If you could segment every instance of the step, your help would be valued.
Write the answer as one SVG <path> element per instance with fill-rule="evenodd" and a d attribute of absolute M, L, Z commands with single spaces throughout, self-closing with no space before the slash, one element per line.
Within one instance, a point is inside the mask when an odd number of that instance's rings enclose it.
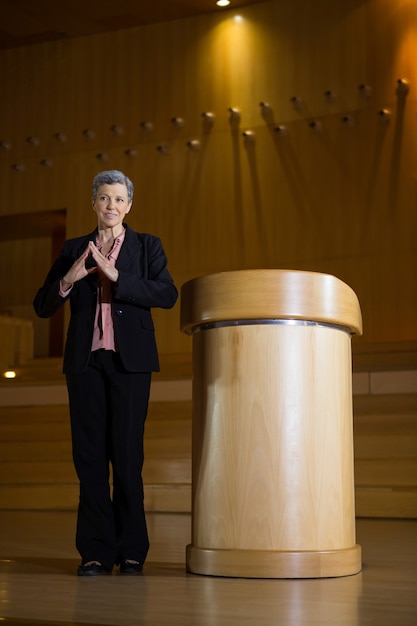
<path fill-rule="evenodd" d="M 37 424 L 43 423 L 47 424 L 54 423 L 69 423 L 69 411 L 67 405 L 46 405 L 36 406 L 33 405 L 29 406 L 0 406 L 0 425 L 13 424 L 22 424 L 24 425 L 32 423 Z"/>
<path fill-rule="evenodd" d="M 417 392 L 415 393 L 389 394 L 375 394 L 357 395 L 353 396 L 353 410 L 354 416 L 366 414 L 390 414 L 394 415 L 398 413 L 410 413 L 417 417 Z"/>
<path fill-rule="evenodd" d="M 355 504 L 357 517 L 375 517 L 398 518 L 417 518 L 417 488 L 413 488 L 363 487 L 355 488 Z"/>
<path fill-rule="evenodd" d="M 17 373 L 17 377 L 13 382 L 18 385 L 24 385 L 36 383 L 47 384 L 65 384 L 65 377 L 62 371 L 62 357 L 54 358 L 37 358 L 27 359 L 23 364 L 19 365 L 14 368 Z M 160 367 L 160 372 L 153 373 L 153 380 L 184 380 L 192 378 L 192 360 L 191 353 L 165 354 L 159 355 Z M 0 379 L 0 387 L 10 384 Z"/>
<path fill-rule="evenodd" d="M 361 338 L 355 337 L 352 342 L 353 367 L 354 371 L 374 371 L 407 370 L 417 368 L 417 341 L 409 341 L 385 342 L 368 344 Z"/>
<path fill-rule="evenodd" d="M 14 485 L 49 484 L 53 482 L 58 483 L 72 483 L 76 484 L 78 480 L 75 471 L 72 460 L 53 460 L 43 460 L 31 461 L 27 460 L 21 461 L 12 460 L 0 462 L 0 485 Z"/>
<path fill-rule="evenodd" d="M 70 460 L 72 459 L 71 441 L 67 440 L 62 441 L 42 442 L 21 442 L 17 441 L 5 442 L 0 442 L 0 459 L 2 462 L 7 461 L 18 461 L 22 462 L 31 461 L 40 461 L 46 459 L 51 461 Z"/>
<path fill-rule="evenodd" d="M 40 461 L 28 461 L 20 462 L 12 461 L 0 462 L 0 485 L 21 485 L 61 483 L 79 483 L 71 460 L 48 461 L 42 460 Z M 145 483 L 154 484 L 171 484 L 186 483 L 191 484 L 191 459 L 171 458 L 173 459 L 145 459 L 143 471 L 143 479 Z"/>
<path fill-rule="evenodd" d="M 0 423 L 0 441 L 28 443 L 34 445 L 41 442 L 71 441 L 71 432 L 69 418 L 64 421 L 60 422 L 22 423 Z M 173 417 L 173 420 L 157 421 L 150 418 L 145 425 L 145 438 L 149 440 L 173 438 L 174 439 L 191 437 L 191 421 L 187 419 L 179 419 Z"/>
<path fill-rule="evenodd" d="M 48 441 L 22 442 L 16 441 L 4 442 L 0 442 L 0 461 L 33 461 L 47 459 L 52 461 L 67 460 L 72 460 L 72 448 L 70 440 L 58 440 L 56 441 Z M 147 439 L 145 436 L 144 444 L 145 458 L 169 459 L 176 458 L 191 458 L 191 440 L 182 437 L 154 438 Z"/>
<path fill-rule="evenodd" d="M 8 441 L 8 444 L 18 442 L 24 445 L 35 445 L 41 442 L 71 441 L 71 433 L 69 419 L 65 422 L 56 422 L 33 424 L 35 423 L 16 423 L 0 424 L 0 442 Z"/>
<path fill-rule="evenodd" d="M 354 436 L 366 433 L 387 433 L 394 432 L 398 434 L 417 433 L 417 414 L 407 413 L 397 413 L 393 414 L 372 414 L 356 415 L 354 422 Z"/>
<path fill-rule="evenodd" d="M 386 432 L 384 433 L 356 433 L 354 437 L 354 452 L 356 460 L 363 459 L 381 459 L 396 458 L 403 459 L 416 457 L 417 445 L 417 433 L 398 433 Z"/>
<path fill-rule="evenodd" d="M 0 485 L 0 501 L 2 510 L 59 510 L 68 511 L 77 509 L 79 489 L 77 484 L 63 484 L 21 485 Z M 169 485 L 147 484 L 144 486 L 145 500 L 145 509 L 150 512 L 191 512 L 191 486 L 180 484 Z"/>
<path fill-rule="evenodd" d="M 48 405 L 30 405 L 0 406 L 0 423 L 28 423 L 32 422 L 37 424 L 40 422 L 67 422 L 69 419 L 69 410 L 68 405 Z M 170 421 L 173 416 L 180 419 L 191 419 L 192 409 L 192 404 L 190 400 L 176 400 L 174 401 L 152 401 L 149 403 L 148 416 L 148 423 L 152 418 L 152 421 L 169 419 Z"/>
<path fill-rule="evenodd" d="M 355 482 L 356 488 L 362 487 L 413 487 L 417 488 L 417 457 L 396 459 L 389 458 L 377 459 L 356 459 L 354 464 Z"/>
<path fill-rule="evenodd" d="M 78 486 L 74 484 L 49 484 L 45 485 L 0 485 L 0 498 L 2 510 L 76 510 L 78 501 Z M 388 488 L 362 487 L 355 490 L 356 512 L 357 517 L 417 518 L 417 490 L 409 488 Z M 184 512 L 191 512 L 191 485 L 187 484 L 166 485 L 146 484 L 144 488 L 145 494 L 145 507 L 147 511 Z"/>

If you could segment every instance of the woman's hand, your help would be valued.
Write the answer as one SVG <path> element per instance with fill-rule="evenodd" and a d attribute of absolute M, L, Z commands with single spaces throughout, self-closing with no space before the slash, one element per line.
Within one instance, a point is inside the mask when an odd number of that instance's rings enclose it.
<path fill-rule="evenodd" d="M 62 279 L 62 287 L 64 291 L 68 290 L 74 283 L 84 278 L 88 275 L 92 273 L 97 271 L 97 267 L 93 267 L 88 269 L 86 267 L 86 262 L 90 254 L 90 245 L 88 245 L 86 249 L 83 253 L 74 263 L 70 269 L 65 275 Z"/>
<path fill-rule="evenodd" d="M 106 275 L 109 280 L 113 282 L 117 282 L 119 276 L 119 272 L 111 262 L 100 252 L 92 240 L 91 242 L 90 240 L 88 250 L 101 272 Z"/>

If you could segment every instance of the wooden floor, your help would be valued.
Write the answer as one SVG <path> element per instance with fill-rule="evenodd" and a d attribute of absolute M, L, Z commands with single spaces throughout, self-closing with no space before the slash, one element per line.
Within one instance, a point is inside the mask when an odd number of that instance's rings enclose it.
<path fill-rule="evenodd" d="M 148 514 L 151 548 L 142 577 L 124 577 L 115 573 L 109 577 L 79 578 L 75 575 L 79 559 L 73 545 L 75 512 L 60 512 L 0 511 L 0 624 L 11 625 L 61 626 L 102 624 L 124 626 L 230 626 L 320 626 L 415 626 L 417 622 L 417 520 L 358 519 L 357 535 L 363 551 L 363 571 L 357 575 L 343 578 L 303 580 L 276 580 L 232 579 L 197 576 L 185 573 L 185 548 L 190 536 L 190 514 Z"/>

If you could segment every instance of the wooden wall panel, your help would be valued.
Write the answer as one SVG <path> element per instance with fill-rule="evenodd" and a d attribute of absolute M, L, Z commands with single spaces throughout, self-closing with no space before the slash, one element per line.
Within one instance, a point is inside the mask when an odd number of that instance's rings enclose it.
<path fill-rule="evenodd" d="M 414 0 L 357 0 L 337 1 L 273 0 L 242 8 L 238 22 L 234 10 L 106 34 L 0 52 L 0 80 L 7 97 L 0 100 L 0 140 L 12 143 L 11 150 L 0 150 L 0 215 L 67 208 L 67 236 L 74 236 L 94 228 L 95 219 L 90 200 L 91 179 L 98 170 L 116 167 L 125 171 L 135 181 L 136 193 L 129 223 L 135 228 L 161 236 L 178 286 L 195 276 L 219 271 L 263 267 L 294 268 L 332 273 L 349 283 L 358 294 L 364 315 L 365 342 L 416 341 L 417 286 L 415 281 L 417 216 L 416 156 L 417 12 Z M 189 352 L 191 343 L 178 330 L 178 308 L 155 313 L 161 353 Z M 230 105 L 241 109 L 240 124 L 232 125 L 227 112 Z M 18 284 L 20 269 L 18 259 L 6 276 L 13 285 Z M 411 81 L 408 94 L 397 94 L 397 80 L 403 76 Z M 212 111 L 217 115 L 211 128 L 202 124 L 201 112 Z M 377 113 L 383 108 L 391 109 L 391 121 L 384 125 Z M 185 145 L 191 137 L 201 141 L 200 151 L 192 152 Z M 241 131 L 252 129 L 256 141 L 245 145 Z M 370 97 L 362 96 L 357 85 L 364 83 L 373 88 Z M 170 119 L 176 115 L 185 119 L 184 128 L 176 129 Z M 146 133 L 139 124 L 145 120 L 153 122 L 154 132 Z M 288 134 L 282 138 L 273 129 L 279 124 L 287 126 Z M 315 119 L 322 124 L 322 132 L 314 132 L 309 125 Z M 26 140 L 29 135 L 39 137 L 39 146 L 30 145 Z M 302 97 L 303 107 L 293 107 L 291 97 Z M 160 154 L 156 147 L 161 144 L 169 146 L 169 155 Z M 53 136 L 63 132 L 69 140 L 59 143 Z M 52 168 L 41 167 L 41 159 L 52 159 Z M 95 133 L 91 141 L 82 133 L 87 127 Z M 12 171 L 12 164 L 22 163 L 24 172 Z M 270 108 L 262 114 L 259 102 L 269 102 Z M 124 129 L 120 135 L 111 131 L 113 124 Z M 353 126 L 341 122 L 347 115 L 353 119 Z M 5 263 L 4 247 L 0 247 L 0 264 Z M 334 90 L 335 98 L 326 98 L 325 90 Z M 98 161 L 97 153 L 106 153 L 108 160 Z M 126 155 L 127 149 L 135 149 L 135 159 Z"/>

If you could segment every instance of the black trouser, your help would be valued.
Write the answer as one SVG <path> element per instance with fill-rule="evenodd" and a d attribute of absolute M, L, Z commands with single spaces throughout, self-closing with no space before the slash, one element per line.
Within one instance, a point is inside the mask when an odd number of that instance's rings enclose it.
<path fill-rule="evenodd" d="M 144 508 L 142 475 L 144 426 L 147 414 L 151 377 L 150 373 L 132 373 L 124 370 L 118 354 L 110 351 L 92 352 L 89 365 L 86 371 L 80 374 L 66 374 L 69 396 L 74 464 L 80 483 L 80 495 L 77 524 L 76 545 L 84 563 L 93 560 L 99 561 L 109 570 L 123 559 L 133 559 L 144 562 L 149 548 L 149 543 Z M 109 479 L 110 463 L 113 471 L 113 494 L 110 488 Z"/>

